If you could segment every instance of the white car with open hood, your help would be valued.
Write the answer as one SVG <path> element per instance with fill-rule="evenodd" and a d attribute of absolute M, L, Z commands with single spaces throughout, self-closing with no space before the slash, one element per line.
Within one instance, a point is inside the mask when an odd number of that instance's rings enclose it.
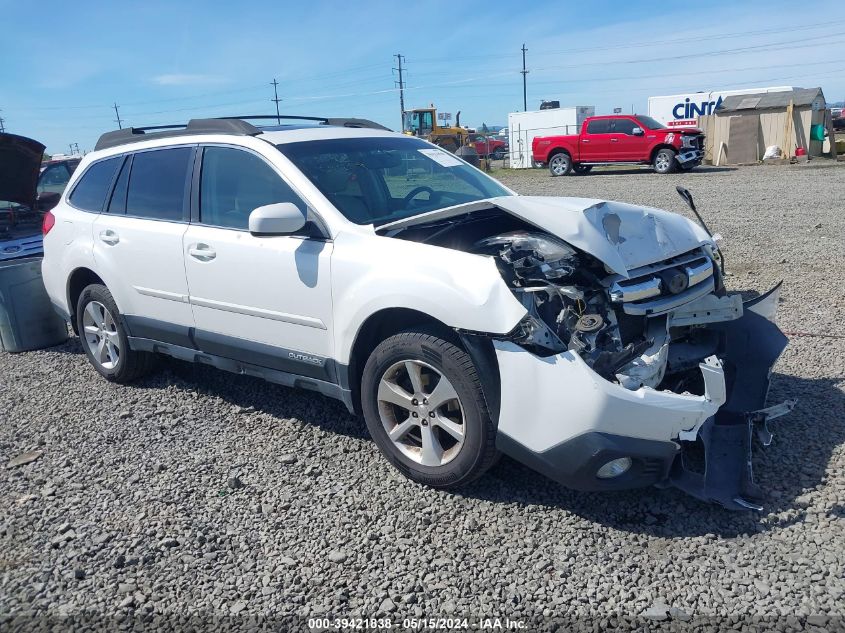
<path fill-rule="evenodd" d="M 787 342 L 773 322 L 777 290 L 746 303 L 723 288 L 721 253 L 706 228 L 670 212 L 602 200 L 519 196 L 455 156 L 428 143 L 357 119 L 280 121 L 261 127 L 242 119 L 205 119 L 164 130 L 129 129 L 106 133 L 76 171 L 58 206 L 45 219 L 43 278 L 56 309 L 72 323 L 94 368 L 108 380 L 127 383 L 150 371 L 160 353 L 315 391 L 342 400 L 351 411 L 362 413 L 373 439 L 386 458 L 409 478 L 434 487 L 454 487 L 479 477 L 503 452 L 569 487 L 595 491 L 672 484 L 698 497 L 734 508 L 758 507 L 761 496 L 749 469 L 752 434 L 768 440 L 767 420 L 790 409 L 790 403 L 765 409 L 770 369 Z M 693 468 L 688 457 L 696 443 L 704 446 L 705 468 Z"/>

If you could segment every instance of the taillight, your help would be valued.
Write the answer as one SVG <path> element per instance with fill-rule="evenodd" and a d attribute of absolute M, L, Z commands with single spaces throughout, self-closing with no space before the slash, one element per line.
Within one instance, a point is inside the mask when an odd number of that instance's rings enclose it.
<path fill-rule="evenodd" d="M 55 216 L 49 211 L 44 214 L 42 225 L 42 235 L 46 236 L 49 232 L 55 225 Z"/>

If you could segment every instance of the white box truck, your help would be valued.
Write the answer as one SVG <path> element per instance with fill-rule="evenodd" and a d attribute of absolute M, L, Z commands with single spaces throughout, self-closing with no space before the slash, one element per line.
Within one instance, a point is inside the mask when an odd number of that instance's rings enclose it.
<path fill-rule="evenodd" d="M 700 92 L 663 96 L 648 97 L 648 115 L 669 127 L 687 127 L 696 125 L 700 116 L 712 114 L 725 97 L 732 95 L 787 91 L 794 89 L 789 86 L 780 86 L 776 87 L 753 88 L 730 90 L 716 90 L 708 92 Z"/>
<path fill-rule="evenodd" d="M 595 106 L 577 106 L 573 107 L 554 108 L 535 111 L 516 112 L 508 114 L 509 164 L 510 168 L 533 168 L 532 151 L 532 142 L 535 136 L 541 136 L 577 134 L 585 118 L 595 115 Z"/>

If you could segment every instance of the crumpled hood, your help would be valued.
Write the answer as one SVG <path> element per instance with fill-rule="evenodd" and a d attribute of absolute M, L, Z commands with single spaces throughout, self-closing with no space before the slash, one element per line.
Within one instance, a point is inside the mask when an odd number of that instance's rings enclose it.
<path fill-rule="evenodd" d="M 701 227 L 683 216 L 662 210 L 617 202 L 583 198 L 524 196 L 509 196 L 491 199 L 496 206 L 556 236 L 599 259 L 615 273 L 627 276 L 629 270 L 690 251 L 712 240 Z"/>
<path fill-rule="evenodd" d="M 502 196 L 446 208 L 382 225 L 376 228 L 380 232 L 421 224 L 482 210 L 495 206 L 559 238 L 602 261 L 613 272 L 627 277 L 630 270 L 687 252 L 707 243 L 712 243 L 712 239 L 699 225 L 680 215 L 666 211 L 618 202 L 584 198 L 527 196 Z"/>
<path fill-rule="evenodd" d="M 5 133 L 0 133 L 0 200 L 7 201 L 29 206 L 34 205 L 37 194 L 37 184 L 42 156 L 45 146 L 37 141 L 26 137 Z"/>

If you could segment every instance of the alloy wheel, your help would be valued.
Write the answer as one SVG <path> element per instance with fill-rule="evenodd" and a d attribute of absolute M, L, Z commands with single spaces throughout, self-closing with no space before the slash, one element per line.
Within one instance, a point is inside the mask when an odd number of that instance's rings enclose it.
<path fill-rule="evenodd" d="M 91 301 L 85 307 L 83 314 L 83 339 L 92 357 L 99 365 L 108 370 L 114 369 L 120 360 L 120 340 L 115 320 L 107 308 L 101 303 L 97 301 Z"/>
<path fill-rule="evenodd" d="M 551 167 L 554 174 L 560 176 L 565 174 L 567 170 L 568 166 L 568 159 L 562 155 L 558 155 L 551 159 Z"/>
<path fill-rule="evenodd" d="M 656 167 L 658 171 L 665 171 L 669 169 L 670 163 L 670 157 L 665 153 L 659 153 L 656 159 Z"/>
<path fill-rule="evenodd" d="M 457 393 L 449 380 L 439 371 L 426 363 L 416 360 L 405 360 L 393 364 L 384 373 L 379 383 L 377 397 L 380 419 L 389 439 L 402 454 L 419 464 L 431 467 L 443 466 L 453 460 L 460 451 L 465 439 L 464 411 Z"/>

